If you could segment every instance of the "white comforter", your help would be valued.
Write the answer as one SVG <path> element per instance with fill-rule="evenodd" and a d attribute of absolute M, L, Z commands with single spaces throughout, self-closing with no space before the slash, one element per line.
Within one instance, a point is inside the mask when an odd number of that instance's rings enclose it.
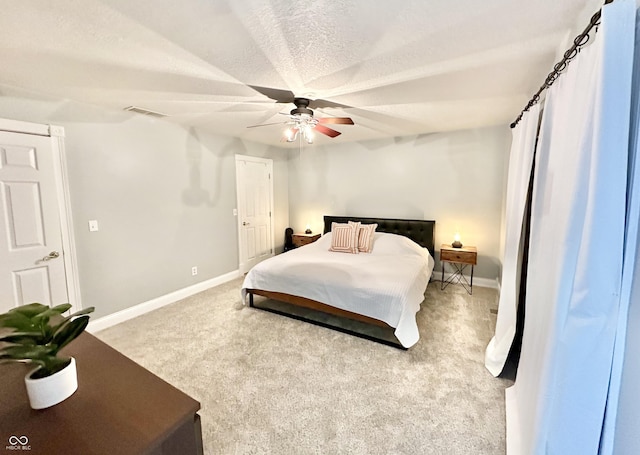
<path fill-rule="evenodd" d="M 242 286 L 242 297 L 246 304 L 246 289 L 256 289 L 284 293 L 303 297 L 383 321 L 395 328 L 395 335 L 401 344 L 408 348 L 418 341 L 419 335 L 415 316 L 419 309 L 435 263 L 428 251 L 406 237 L 384 233 L 375 233 L 372 253 L 352 254 L 328 251 L 331 244 L 331 233 L 327 233 L 316 242 L 263 261 L 249 271 Z"/>

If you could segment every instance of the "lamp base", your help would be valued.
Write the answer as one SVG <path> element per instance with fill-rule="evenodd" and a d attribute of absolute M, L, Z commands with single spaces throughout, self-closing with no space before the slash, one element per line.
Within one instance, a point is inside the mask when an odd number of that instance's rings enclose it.
<path fill-rule="evenodd" d="M 463 245 L 462 244 L 460 241 L 456 240 L 450 245 L 454 248 L 462 248 Z"/>

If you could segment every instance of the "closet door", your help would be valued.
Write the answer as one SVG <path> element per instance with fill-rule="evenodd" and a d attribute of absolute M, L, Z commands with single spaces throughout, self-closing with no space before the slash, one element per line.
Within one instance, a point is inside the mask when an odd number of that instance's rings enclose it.
<path fill-rule="evenodd" d="M 269 257 L 273 256 L 274 248 L 273 225 L 273 191 L 272 174 L 273 165 L 272 160 L 245 156 L 236 155 L 236 176 L 238 211 L 239 253 L 239 270 L 244 273 L 251 269 L 256 264 Z"/>

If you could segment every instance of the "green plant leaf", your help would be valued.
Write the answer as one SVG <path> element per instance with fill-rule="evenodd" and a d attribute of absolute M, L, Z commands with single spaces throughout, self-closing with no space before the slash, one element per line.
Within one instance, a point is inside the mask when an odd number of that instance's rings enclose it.
<path fill-rule="evenodd" d="M 81 316 L 71 321 L 55 333 L 53 337 L 52 343 L 58 346 L 56 352 L 61 349 L 82 333 L 88 324 L 89 320 L 89 316 Z"/>
<path fill-rule="evenodd" d="M 4 342 L 0 342 L 0 358 L 1 358 L 4 352 L 4 350 L 8 348 L 17 345 L 14 343 Z"/>
<path fill-rule="evenodd" d="M 53 335 L 49 322 L 50 318 L 49 316 L 39 317 L 38 315 L 34 320 L 37 329 L 40 333 L 40 342 L 44 344 L 50 341 Z"/>
<path fill-rule="evenodd" d="M 95 309 L 95 307 L 89 307 L 85 309 L 84 309 L 70 315 L 69 317 L 72 318 L 79 316 L 88 314 L 94 311 Z"/>
<path fill-rule="evenodd" d="M 11 309 L 8 313 L 18 313 L 23 315 L 29 318 L 31 318 L 49 309 L 49 306 L 38 303 L 30 303 L 32 304 L 23 305 L 19 307 Z"/>
<path fill-rule="evenodd" d="M 86 308 L 88 309 L 81 310 L 66 317 L 58 316 L 54 319 L 51 324 L 52 332 L 51 336 L 55 335 L 58 332 L 65 326 L 73 319 L 79 316 L 87 314 L 93 312 L 95 308 L 93 307 Z M 56 323 L 56 325 L 53 324 Z"/>
<path fill-rule="evenodd" d="M 49 356 L 55 351 L 56 347 L 40 345 L 11 345 L 3 348 L 0 352 L 0 359 L 29 360 L 27 359 L 41 358 Z"/>
<path fill-rule="evenodd" d="M 53 307 L 54 308 L 49 308 L 42 312 L 32 317 L 33 320 L 39 320 L 43 318 L 49 318 L 52 316 L 61 314 L 68 310 L 72 306 L 69 304 L 64 304 Z"/>
<path fill-rule="evenodd" d="M 0 328 L 0 341 L 1 341 L 8 337 L 21 336 L 26 336 L 34 338 L 38 338 L 42 335 L 39 331 L 35 330 L 23 331 L 19 331 L 14 329 L 6 328 Z"/>
<path fill-rule="evenodd" d="M 62 304 L 52 307 L 51 310 L 61 314 L 69 310 L 72 306 L 71 304 L 67 303 L 63 304 Z"/>
<path fill-rule="evenodd" d="M 13 344 L 32 345 L 39 344 L 39 333 L 12 332 L 13 333 L 0 337 L 0 342 L 12 343 Z"/>
<path fill-rule="evenodd" d="M 14 328 L 14 329 L 22 331 L 31 331 L 34 329 L 34 325 L 30 318 L 19 312 L 13 312 L 11 311 L 0 316 L 0 327 Z"/>

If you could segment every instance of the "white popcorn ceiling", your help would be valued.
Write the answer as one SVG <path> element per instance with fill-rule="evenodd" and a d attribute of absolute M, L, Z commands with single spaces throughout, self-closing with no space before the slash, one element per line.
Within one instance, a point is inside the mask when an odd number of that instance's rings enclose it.
<path fill-rule="evenodd" d="M 170 115 L 165 120 L 280 147 L 285 116 L 295 106 L 276 103 L 248 85 L 290 90 L 298 96 L 330 100 L 350 107 L 315 109 L 315 116 L 351 116 L 357 125 L 335 125 L 342 135 L 332 140 L 319 134 L 316 143 L 324 144 L 423 134 L 511 123 L 551 69 L 571 28 L 597 10 L 602 1 L 588 0 L 305 0 L 22 0 L 3 3 L 0 18 L 0 96 L 25 96 L 50 100 L 71 100 L 121 110 L 131 104 Z M 282 125 L 250 128 L 246 126 L 283 121 Z"/>

